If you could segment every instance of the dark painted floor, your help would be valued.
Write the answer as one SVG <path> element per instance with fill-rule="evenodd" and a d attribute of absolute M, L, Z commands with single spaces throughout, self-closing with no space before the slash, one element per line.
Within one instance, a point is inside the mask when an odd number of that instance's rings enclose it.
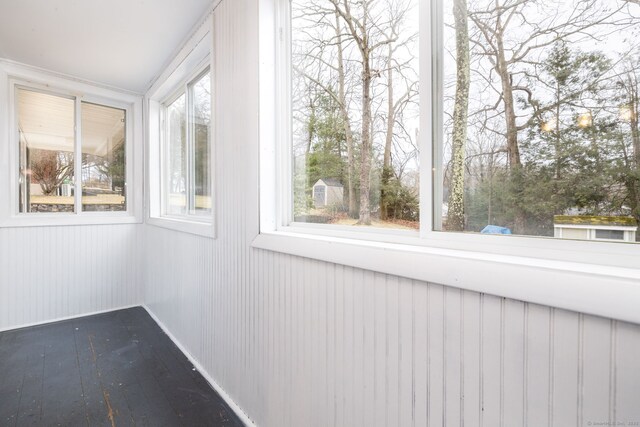
<path fill-rule="evenodd" d="M 241 421 L 195 369 L 184 355 L 162 331 L 143 308 L 135 308 L 100 315 L 0 333 L 0 426 L 21 426 L 25 425 L 62 426 L 242 426 Z"/>

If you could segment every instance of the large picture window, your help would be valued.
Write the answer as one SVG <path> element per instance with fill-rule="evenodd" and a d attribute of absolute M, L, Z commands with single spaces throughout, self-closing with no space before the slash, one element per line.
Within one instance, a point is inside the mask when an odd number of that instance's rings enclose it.
<path fill-rule="evenodd" d="M 291 80 L 285 83 L 290 101 L 291 201 L 280 221 L 285 226 L 306 223 L 373 226 L 388 229 L 421 229 L 423 234 L 437 231 L 534 236 L 577 240 L 640 241 L 640 120 L 640 59 L 633 34 L 640 34 L 640 7 L 637 2 L 597 0 L 546 1 L 441 0 L 420 3 L 416 0 L 341 1 L 337 0 L 291 1 L 285 15 L 290 24 L 286 49 Z M 430 97 L 420 96 L 427 89 Z"/>
<path fill-rule="evenodd" d="M 19 213 L 51 213 L 114 212 L 127 211 L 127 135 L 126 128 L 127 118 L 126 109 L 82 101 L 75 97 L 45 92 L 22 86 L 15 86 L 17 126 L 18 164 L 18 209 Z"/>
<path fill-rule="evenodd" d="M 164 132 L 162 178 L 162 195 L 163 215 L 170 217 L 189 217 L 202 220 L 210 220 L 212 212 L 211 173 L 211 156 L 210 125 L 211 121 L 211 80 L 208 68 L 189 81 L 164 103 Z"/>

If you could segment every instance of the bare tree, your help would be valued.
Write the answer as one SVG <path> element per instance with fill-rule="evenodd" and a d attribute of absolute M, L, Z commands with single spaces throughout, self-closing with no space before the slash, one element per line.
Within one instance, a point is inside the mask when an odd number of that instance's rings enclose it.
<path fill-rule="evenodd" d="M 410 137 L 410 133 L 403 129 L 403 112 L 409 103 L 413 102 L 418 93 L 417 88 L 417 78 L 411 75 L 416 57 L 412 52 L 403 51 L 417 38 L 418 34 L 410 31 L 400 31 L 407 14 L 410 10 L 410 3 L 400 1 L 395 3 L 389 3 L 391 16 L 389 24 L 391 37 L 397 41 L 388 44 L 386 62 L 386 94 L 387 102 L 384 123 L 386 123 L 385 140 L 383 152 L 383 162 L 381 175 L 380 204 L 380 217 L 383 221 L 388 219 L 389 202 L 388 186 L 392 177 L 399 179 L 402 174 L 402 170 L 408 160 L 417 150 L 413 146 L 410 154 L 402 159 L 398 159 L 397 166 L 400 170 L 396 171 L 392 160 L 392 155 L 394 151 L 394 141 L 401 139 L 407 141 Z M 399 145 L 394 152 L 398 154 L 403 150 Z M 400 86 L 401 92 L 397 93 L 397 86 Z M 403 50 L 402 55 L 398 55 L 399 50 Z"/>
<path fill-rule="evenodd" d="M 557 104 L 549 104 L 541 108 L 534 98 L 530 86 L 525 83 L 526 79 L 536 75 L 527 72 L 526 66 L 535 68 L 539 65 L 544 51 L 559 41 L 573 39 L 578 40 L 597 39 L 596 29 L 605 24 L 622 27 L 628 23 L 614 21 L 625 4 L 615 4 L 603 11 L 599 6 L 598 0 L 572 0 L 572 7 L 567 7 L 561 0 L 550 0 L 544 3 L 534 0 L 491 0 L 471 11 L 469 16 L 478 32 L 478 36 L 473 38 L 474 46 L 482 57 L 487 58 L 499 81 L 498 103 L 490 108 L 498 112 L 493 118 L 501 117 L 503 121 L 502 130 L 492 129 L 504 135 L 508 157 L 508 165 L 515 180 L 519 176 L 522 163 L 518 138 L 519 132 L 526 129 L 546 111 L 552 111 L 557 108 Z M 526 220 L 524 211 L 517 206 L 513 229 L 518 233 L 524 233 Z M 511 32 L 517 32 L 521 37 L 508 37 Z M 527 108 L 517 107 L 519 99 Z M 528 12 L 537 9 L 537 14 Z M 560 10 L 569 11 L 563 15 Z M 539 13 L 542 7 L 545 13 Z"/>
<path fill-rule="evenodd" d="M 350 216 L 354 218 L 358 216 L 357 208 L 355 184 L 355 163 L 353 133 L 347 105 L 346 92 L 345 87 L 346 83 L 342 36 L 343 26 L 341 22 L 339 13 L 336 9 L 335 14 L 335 25 L 337 56 L 338 88 L 338 102 L 340 108 L 347 147 L 347 165 L 348 210 Z"/>
<path fill-rule="evenodd" d="M 355 44 L 360 54 L 361 79 L 359 83 L 361 87 L 361 130 L 360 153 L 361 157 L 360 174 L 360 199 L 359 224 L 370 225 L 371 221 L 370 191 L 371 187 L 371 165 L 373 150 L 372 130 L 373 126 L 372 101 L 372 86 L 375 78 L 380 75 L 380 70 L 373 69 L 372 64 L 375 59 L 381 57 L 379 50 L 387 48 L 387 52 L 393 52 L 391 45 L 398 40 L 398 33 L 397 29 L 399 22 L 403 17 L 403 13 L 382 14 L 387 16 L 377 16 L 373 7 L 377 1 L 373 0 L 364 0 L 355 4 L 358 14 L 354 13 L 349 0 L 331 0 L 336 12 L 343 19 L 349 37 Z M 390 92 L 391 97 L 389 102 L 393 102 L 393 92 Z M 392 126 L 393 120 L 387 122 L 387 126 Z M 389 158 L 387 156 L 387 164 L 391 164 Z"/>
<path fill-rule="evenodd" d="M 631 141 L 631 148 L 632 152 L 627 154 L 626 150 L 622 151 L 624 155 L 625 171 L 623 178 L 623 182 L 627 189 L 629 195 L 627 202 L 631 209 L 632 214 L 640 223 L 640 83 L 636 71 L 632 69 L 619 79 L 618 85 L 622 90 L 627 102 L 620 113 L 623 120 L 628 121 L 631 133 L 630 137 Z"/>
<path fill-rule="evenodd" d="M 73 175 L 74 166 L 73 159 L 73 153 L 68 153 L 45 150 L 31 149 L 29 156 L 31 173 L 33 178 L 37 181 L 41 188 L 44 195 L 53 195 L 64 182 Z"/>
<path fill-rule="evenodd" d="M 315 102 L 321 92 L 332 98 L 338 107 L 345 138 L 347 157 L 347 203 L 350 216 L 354 218 L 358 217 L 356 185 L 357 179 L 353 125 L 349 112 L 350 96 L 348 74 L 346 67 L 344 35 L 344 25 L 340 16 L 329 1 L 321 2 L 306 4 L 295 12 L 294 20 L 303 22 L 296 30 L 303 40 L 300 44 L 300 52 L 294 54 L 294 76 L 299 76 L 303 88 L 296 91 L 305 95 L 304 110 L 298 112 L 307 129 L 306 148 L 306 157 L 311 153 L 314 128 L 313 123 L 316 118 Z M 293 102 L 296 107 L 301 105 L 301 99 Z M 337 82 L 337 92 L 332 82 L 335 78 Z"/>

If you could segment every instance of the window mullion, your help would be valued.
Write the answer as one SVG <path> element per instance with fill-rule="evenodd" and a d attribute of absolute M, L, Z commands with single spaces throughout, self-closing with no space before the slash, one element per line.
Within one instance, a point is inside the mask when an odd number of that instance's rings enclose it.
<path fill-rule="evenodd" d="M 185 87 L 186 101 L 186 114 L 185 118 L 186 122 L 186 135 L 187 169 L 186 173 L 187 179 L 187 215 L 192 215 L 195 211 L 195 193 L 194 188 L 195 174 L 194 169 L 195 145 L 194 141 L 193 110 L 194 106 L 193 97 L 189 83 L 187 83 Z"/>
<path fill-rule="evenodd" d="M 160 169 L 158 174 L 160 186 L 159 190 L 160 206 L 160 215 L 165 215 L 167 211 L 167 206 L 165 193 L 167 186 L 167 179 L 166 177 L 168 169 L 167 154 L 167 139 L 168 130 L 167 109 L 166 105 L 162 105 L 160 123 L 160 144 L 159 163 Z"/>
<path fill-rule="evenodd" d="M 294 169 L 292 115 L 293 108 L 292 103 L 292 78 L 291 71 L 292 67 L 291 10 L 291 2 L 282 2 L 276 16 L 276 25 L 277 31 L 275 52 L 276 56 L 276 64 L 280 64 L 281 70 L 276 76 L 276 96 L 281 100 L 275 108 L 278 119 L 275 138 L 278 143 L 276 147 L 276 169 L 278 186 L 276 204 L 277 208 L 276 217 L 276 227 L 288 226 L 294 219 L 294 193 L 293 177 Z"/>
<path fill-rule="evenodd" d="M 443 25 L 441 17 L 442 0 L 436 0 L 426 5 L 421 4 L 419 21 L 420 35 L 420 73 L 421 89 L 419 97 L 421 109 L 420 114 L 420 178 L 421 182 L 419 195 L 420 209 L 420 236 L 426 239 L 436 226 L 436 222 L 441 221 L 442 199 L 442 193 L 437 184 L 441 182 L 442 170 L 437 166 L 436 161 L 441 154 L 440 143 L 442 137 L 440 120 L 442 107 L 441 91 L 442 79 L 441 65 L 442 61 L 442 31 Z"/>
<path fill-rule="evenodd" d="M 78 215 L 82 214 L 82 149 L 81 145 L 82 141 L 82 120 L 81 101 L 79 97 L 75 97 L 75 132 L 74 139 L 75 137 L 74 146 L 74 213 Z"/>
<path fill-rule="evenodd" d="M 165 106 L 163 110 L 164 117 L 163 118 L 162 146 L 161 150 L 162 154 L 161 159 L 161 204 L 162 214 L 167 215 L 169 211 L 169 203 L 170 195 L 169 191 L 170 183 L 170 154 L 169 121 L 168 107 Z"/>

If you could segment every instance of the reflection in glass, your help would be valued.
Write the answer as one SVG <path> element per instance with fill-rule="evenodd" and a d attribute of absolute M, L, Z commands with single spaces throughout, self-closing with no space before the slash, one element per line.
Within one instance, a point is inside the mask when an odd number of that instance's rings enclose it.
<path fill-rule="evenodd" d="M 639 8 L 630 8 L 627 2 L 567 0 L 535 1 L 443 0 L 444 25 L 441 50 L 442 102 L 437 122 L 440 145 L 436 147 L 435 229 L 449 231 L 512 234 L 583 240 L 639 241 L 640 203 L 640 65 L 636 36 L 640 31 Z"/>
<path fill-rule="evenodd" d="M 126 211 L 126 119 L 125 110 L 82 102 L 82 203 L 83 211 Z"/>
<path fill-rule="evenodd" d="M 74 99 L 18 88 L 16 92 L 19 139 L 19 209 L 20 213 L 33 212 L 74 212 L 74 191 L 73 187 L 74 175 L 74 123 L 75 103 Z"/>
<path fill-rule="evenodd" d="M 166 214 L 171 215 L 185 215 L 187 207 L 187 146 L 186 135 L 185 94 L 183 94 L 170 104 L 167 109 L 167 126 L 166 157 L 167 172 L 164 177 L 165 181 L 164 190 L 164 199 Z"/>
<path fill-rule="evenodd" d="M 208 71 L 190 87 L 190 95 L 192 102 L 190 122 L 193 145 L 192 162 L 193 162 L 192 175 L 193 188 L 190 197 L 190 210 L 197 214 L 211 214 L 210 163 L 210 130 L 211 108 L 211 90 L 210 75 Z"/>

